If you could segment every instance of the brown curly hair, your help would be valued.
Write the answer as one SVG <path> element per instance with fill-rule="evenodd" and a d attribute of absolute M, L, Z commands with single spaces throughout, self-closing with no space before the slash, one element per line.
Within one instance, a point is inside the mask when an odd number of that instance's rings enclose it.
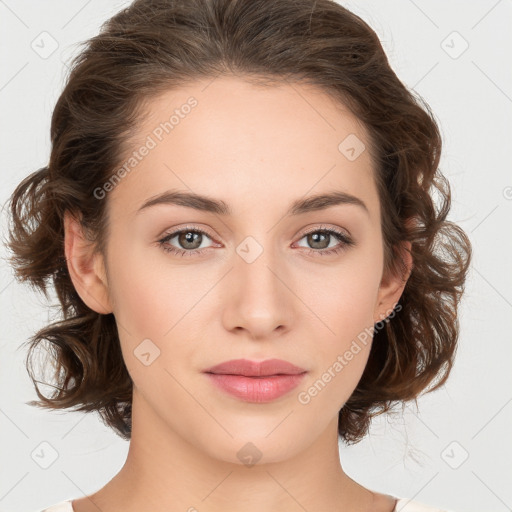
<path fill-rule="evenodd" d="M 339 413 L 338 434 L 346 444 L 359 442 L 368 431 L 372 417 L 390 411 L 393 405 L 417 398 L 423 390 L 432 391 L 444 384 L 451 370 L 459 333 L 457 312 L 471 258 L 471 245 L 463 229 L 446 219 L 452 202 L 449 184 L 438 168 L 442 142 L 435 118 L 426 102 L 403 85 L 391 68 L 377 35 L 362 19 L 332 0 L 137 0 L 104 23 L 98 35 L 83 43 L 84 49 L 73 59 L 67 81 L 54 109 L 51 124 L 51 153 L 48 165 L 32 173 L 17 186 L 10 198 L 9 248 L 13 254 L 10 259 L 19 281 L 28 281 L 47 295 L 48 279 L 53 281 L 63 318 L 41 329 L 30 339 L 26 365 L 40 401 L 27 402 L 38 407 L 98 412 L 103 422 L 127 441 L 131 436 L 132 381 L 123 360 L 114 314 L 100 314 L 87 307 L 72 285 L 64 252 L 64 212 L 76 214 L 99 251 L 104 251 L 107 234 L 106 201 L 98 200 L 93 191 L 107 181 L 129 152 L 128 142 L 145 112 L 146 102 L 160 93 L 206 77 L 231 74 L 259 83 L 301 82 L 316 85 L 346 107 L 365 125 L 380 198 L 384 251 L 384 272 L 403 272 L 405 266 L 398 250 L 401 241 L 410 240 L 413 268 L 399 302 L 398 313 L 375 333 L 368 362 L 356 389 Z M 49 342 L 46 354 L 52 356 L 54 394 L 50 398 L 41 394 L 32 371 L 31 355 L 41 341 Z M 435 205 L 434 193 L 438 194 L 441 204 Z"/>

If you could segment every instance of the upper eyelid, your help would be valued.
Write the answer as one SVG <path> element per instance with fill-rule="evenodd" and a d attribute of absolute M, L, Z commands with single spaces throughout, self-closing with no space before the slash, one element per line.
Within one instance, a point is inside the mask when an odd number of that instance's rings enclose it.
<path fill-rule="evenodd" d="M 324 225 L 318 225 L 320 226 L 315 226 L 310 229 L 309 228 L 302 232 L 302 236 L 304 236 L 310 233 L 320 231 L 331 231 L 338 232 L 336 231 L 345 232 L 346 236 L 351 236 L 349 232 L 346 228 L 336 227 Z"/>
<path fill-rule="evenodd" d="M 181 233 L 189 231 L 194 231 L 203 233 L 210 237 L 211 239 L 215 239 L 215 238 L 207 229 L 200 227 L 185 226 L 185 227 L 174 229 L 168 230 L 170 231 L 166 231 L 158 238 L 161 239 L 171 237 L 173 237 Z"/>

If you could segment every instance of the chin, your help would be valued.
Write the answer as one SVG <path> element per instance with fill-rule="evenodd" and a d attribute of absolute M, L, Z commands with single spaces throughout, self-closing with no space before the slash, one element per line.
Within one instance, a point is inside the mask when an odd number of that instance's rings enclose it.
<path fill-rule="evenodd" d="M 205 435 L 207 444 L 202 449 L 213 458 L 232 464 L 250 467 L 257 465 L 282 462 L 294 457 L 314 442 L 312 433 L 307 431 L 304 427 L 297 424 L 295 429 L 291 424 L 284 425 L 293 415 L 283 421 L 288 413 L 283 415 L 276 421 L 260 421 L 259 427 L 252 425 L 248 428 L 228 428 L 226 423 L 222 423 L 233 436 L 232 438 L 222 429 L 213 437 L 210 432 Z"/>

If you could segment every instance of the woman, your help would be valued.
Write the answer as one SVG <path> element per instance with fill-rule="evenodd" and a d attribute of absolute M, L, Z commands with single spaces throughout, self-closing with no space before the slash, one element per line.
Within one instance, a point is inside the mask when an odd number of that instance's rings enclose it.
<path fill-rule="evenodd" d="M 410 93 L 392 71 L 375 32 L 358 17 L 331 0 L 138 0 L 108 21 L 77 58 L 52 116 L 50 162 L 20 183 L 11 197 L 10 247 L 18 276 L 44 289 L 51 277 L 62 307 L 63 320 L 45 327 L 32 338 L 30 351 L 46 339 L 56 352 L 56 392 L 51 398 L 41 394 L 29 366 L 41 407 L 99 412 L 103 421 L 131 445 L 121 472 L 94 494 L 59 503 L 46 511 L 251 511 L 334 510 L 378 512 L 440 510 L 363 487 L 345 473 L 339 461 L 338 440 L 355 444 L 367 434 L 372 417 L 444 384 L 450 372 L 458 338 L 457 311 L 471 257 L 470 241 L 460 227 L 446 220 L 450 207 L 450 187 L 439 170 L 441 135 L 428 106 Z M 433 193 L 439 194 L 443 202 L 436 208 Z"/>

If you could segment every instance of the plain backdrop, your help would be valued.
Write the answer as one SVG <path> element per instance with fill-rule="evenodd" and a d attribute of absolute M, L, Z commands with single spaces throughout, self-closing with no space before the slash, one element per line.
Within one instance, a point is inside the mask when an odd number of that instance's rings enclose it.
<path fill-rule="evenodd" d="M 512 509 L 512 430 L 512 337 L 512 275 L 511 266 L 512 174 L 511 170 L 512 84 L 511 64 L 512 34 L 512 2 L 505 0 L 458 1 L 366 0 L 341 3 L 366 20 L 378 34 L 391 63 L 401 80 L 430 104 L 440 125 L 444 142 L 441 169 L 452 185 L 452 208 L 449 218 L 464 227 L 473 244 L 474 258 L 461 308 L 461 334 L 456 363 L 449 380 L 442 389 L 419 399 L 417 408 L 408 404 L 405 414 L 375 419 L 368 437 L 356 446 L 340 447 L 341 464 L 350 476 L 368 488 L 459 512 L 504 511 Z M 16 281 L 2 258 L 0 278 L 1 333 L 0 338 L 0 512 L 36 511 L 57 502 L 95 492 L 114 476 L 123 464 L 129 445 L 104 426 L 95 414 L 45 411 L 25 404 L 37 397 L 24 366 L 25 354 L 19 345 L 55 315 L 42 296 Z M 0 0 L 1 201 L 3 206 L 19 180 L 48 162 L 50 149 L 49 132 L 51 113 L 66 76 L 67 63 L 76 50 L 76 43 L 96 35 L 101 23 L 130 2 L 107 0 Z M 7 217 L 2 210 L 2 231 Z"/>

